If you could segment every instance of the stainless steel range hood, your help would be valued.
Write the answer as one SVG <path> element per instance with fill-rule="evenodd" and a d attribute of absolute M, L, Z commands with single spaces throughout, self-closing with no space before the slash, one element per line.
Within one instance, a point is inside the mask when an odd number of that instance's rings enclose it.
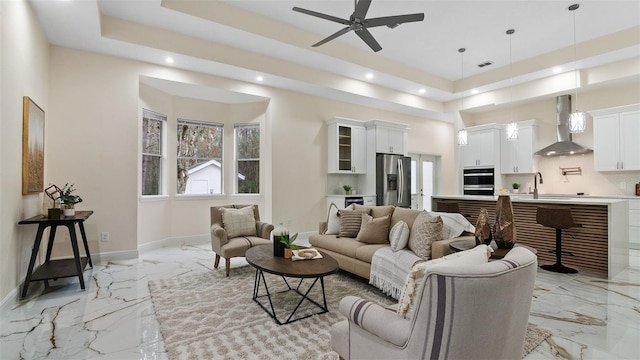
<path fill-rule="evenodd" d="M 594 152 L 594 151 L 572 141 L 572 135 L 569 130 L 569 119 L 571 111 L 571 95 L 563 95 L 557 97 L 557 137 L 558 141 L 534 153 L 534 155 L 541 156 L 559 156 L 583 154 Z"/>

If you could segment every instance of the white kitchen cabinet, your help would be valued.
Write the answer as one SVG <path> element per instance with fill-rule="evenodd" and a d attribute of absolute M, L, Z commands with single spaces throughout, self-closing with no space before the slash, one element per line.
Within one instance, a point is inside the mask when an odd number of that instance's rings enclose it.
<path fill-rule="evenodd" d="M 375 206 L 376 204 L 376 196 L 363 196 L 364 204 L 366 206 Z"/>
<path fill-rule="evenodd" d="M 362 174 L 366 173 L 366 152 L 367 148 L 366 141 L 366 130 L 363 123 L 354 120 L 334 118 L 327 121 L 328 131 L 328 173 L 341 173 Z"/>
<path fill-rule="evenodd" d="M 408 135 L 407 136 L 408 127 L 405 125 L 374 120 L 367 123 L 367 131 L 374 133 L 375 143 L 375 152 L 378 153 L 405 155 L 407 150 L 406 144 Z"/>
<path fill-rule="evenodd" d="M 640 137 L 640 110 L 622 111 L 627 107 L 623 108 L 613 109 L 614 112 L 609 112 L 605 110 L 592 112 L 594 115 L 593 119 L 594 133 L 594 169 L 597 171 L 629 171 L 640 170 L 640 143 L 638 140 Z"/>
<path fill-rule="evenodd" d="M 500 162 L 502 174 L 524 174 L 537 172 L 536 165 L 536 160 L 533 155 L 537 148 L 537 140 L 538 126 L 535 120 L 518 122 L 518 139 L 512 140 L 507 139 L 505 127 L 500 131 L 501 145 L 501 160 Z"/>
<path fill-rule="evenodd" d="M 460 146 L 462 162 L 462 167 L 476 167 L 480 166 L 491 167 L 498 167 L 500 164 L 500 125 L 494 124 L 466 128 L 468 137 L 468 144 Z"/>
<path fill-rule="evenodd" d="M 637 248 L 640 246 L 640 199 L 629 199 L 629 237 L 630 247 Z"/>

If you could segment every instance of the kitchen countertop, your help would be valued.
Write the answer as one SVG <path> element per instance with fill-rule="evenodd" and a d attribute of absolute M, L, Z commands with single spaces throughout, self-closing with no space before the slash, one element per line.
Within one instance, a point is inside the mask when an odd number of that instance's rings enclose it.
<path fill-rule="evenodd" d="M 539 195 L 539 199 L 533 199 L 533 195 L 527 194 L 509 194 L 512 202 L 546 203 L 569 204 L 581 204 L 586 205 L 590 204 L 595 205 L 608 205 L 614 203 L 626 201 L 626 199 L 619 198 L 586 196 L 582 195 Z M 451 195 L 447 196 L 443 195 L 435 195 L 431 197 L 435 199 L 464 200 L 482 200 L 486 201 L 497 200 L 499 196 L 456 195 Z"/>

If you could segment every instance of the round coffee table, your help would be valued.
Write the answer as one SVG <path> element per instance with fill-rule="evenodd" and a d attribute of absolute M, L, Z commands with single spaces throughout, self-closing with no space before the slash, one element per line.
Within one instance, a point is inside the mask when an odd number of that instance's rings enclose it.
<path fill-rule="evenodd" d="M 256 272 L 254 284 L 253 299 L 259 305 L 280 325 L 286 324 L 315 315 L 328 312 L 324 286 L 324 277 L 338 272 L 338 262 L 326 253 L 320 252 L 323 258 L 319 259 L 293 261 L 293 260 L 274 256 L 272 246 L 268 245 L 262 245 L 247 250 L 245 256 L 248 263 L 252 266 L 256 268 Z M 295 308 L 283 323 L 278 319 L 274 308 L 270 292 L 264 277 L 265 272 L 281 276 L 289 291 L 294 291 L 300 295 L 301 299 Z M 305 299 L 319 307 L 320 311 L 314 314 L 311 314 L 297 318 L 292 318 Z M 322 290 L 322 305 L 307 296 L 318 281 L 319 280 Z M 299 291 L 302 281 L 306 278 L 310 278 L 314 279 L 310 287 L 303 293 Z M 296 287 L 290 286 L 285 277 L 301 279 Z M 267 297 L 269 301 L 270 310 L 258 300 L 263 297 Z M 261 282 L 267 294 L 259 295 Z"/>
<path fill-rule="evenodd" d="M 473 248 L 477 246 L 474 238 L 470 239 L 464 239 L 452 241 L 449 245 L 451 249 L 457 252 L 468 250 Z M 512 249 L 502 249 L 497 247 L 494 241 L 490 245 L 494 251 L 491 255 L 490 259 L 501 259 Z M 537 255 L 537 250 L 531 247 L 517 243 L 516 242 L 515 247 L 522 247 L 527 249 L 533 253 Z"/>

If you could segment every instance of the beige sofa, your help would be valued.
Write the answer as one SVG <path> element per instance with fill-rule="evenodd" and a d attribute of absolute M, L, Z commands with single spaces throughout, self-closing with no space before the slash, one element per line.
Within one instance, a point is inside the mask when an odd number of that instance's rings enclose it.
<path fill-rule="evenodd" d="M 385 244 L 369 244 L 358 241 L 353 238 L 338 237 L 337 235 L 324 235 L 327 227 L 327 221 L 321 221 L 319 227 L 319 234 L 310 236 L 309 241 L 312 246 L 328 254 L 338 261 L 340 269 L 357 275 L 366 279 L 370 279 L 371 262 L 375 252 L 380 249 L 386 247 L 390 247 L 389 241 Z M 369 207 L 361 206 L 355 208 L 366 209 L 371 209 L 371 215 L 374 219 L 391 213 L 390 229 L 401 220 L 406 222 L 410 229 L 421 210 L 416 210 L 390 206 L 373 206 Z M 463 232 L 462 236 L 438 241 L 433 244 L 431 250 L 432 258 L 438 258 L 454 252 L 449 248 L 449 243 L 455 240 L 466 238 L 473 238 L 473 234 Z"/>

